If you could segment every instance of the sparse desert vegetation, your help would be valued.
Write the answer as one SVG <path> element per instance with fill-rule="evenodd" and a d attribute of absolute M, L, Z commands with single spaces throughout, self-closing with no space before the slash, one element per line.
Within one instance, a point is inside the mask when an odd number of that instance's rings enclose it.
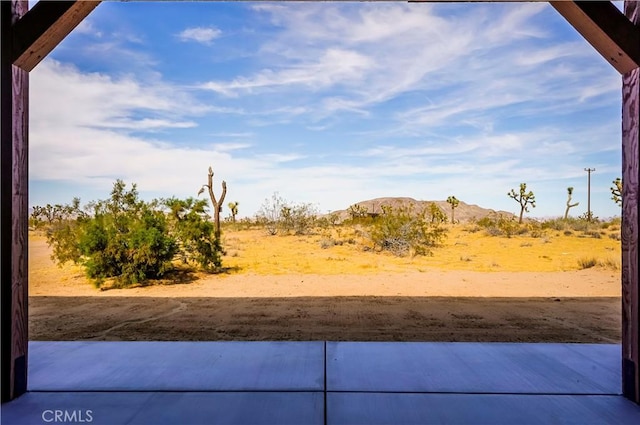
<path fill-rule="evenodd" d="M 122 278 L 102 278 L 100 291 L 88 284 L 93 277 L 85 260 L 56 266 L 50 257 L 73 251 L 73 245 L 47 245 L 57 224 L 74 225 L 73 213 L 32 224 L 38 229 L 30 235 L 30 331 L 33 339 L 88 339 L 92 340 L 163 339 L 206 340 L 210 339 L 325 340 L 543 341 L 614 342 L 620 338 L 620 220 L 604 222 L 592 217 L 519 221 L 513 214 L 483 210 L 456 200 L 423 202 L 390 198 L 392 202 L 370 201 L 352 205 L 349 209 L 320 217 L 310 204 L 287 204 L 275 194 L 255 218 L 236 219 L 237 211 L 221 224 L 221 237 L 208 239 L 219 255 L 215 271 L 198 263 L 198 230 L 212 236 L 214 229 L 200 200 L 164 200 L 165 215 L 146 222 L 164 225 L 176 242 L 170 266 L 160 279 L 141 278 L 122 290 Z M 144 243 L 157 239 L 133 238 Z M 163 232 L 150 232 L 160 239 Z M 469 217 L 471 210 L 481 218 Z M 85 238 L 93 232 L 80 232 Z"/>
<path fill-rule="evenodd" d="M 585 257 L 593 258 L 597 267 L 614 271 L 620 269 L 620 220 L 603 223 L 587 223 L 583 220 L 573 219 L 568 220 L 556 219 L 539 222 L 530 221 L 520 225 L 512 218 L 496 215 L 458 225 L 440 224 L 430 228 L 438 230 L 433 240 L 423 241 L 431 255 L 417 255 L 408 249 L 409 237 L 401 250 L 382 250 L 383 238 L 375 233 L 376 223 L 383 222 L 380 218 L 359 218 L 346 221 L 342 224 L 317 227 L 309 234 L 302 235 L 284 234 L 268 237 L 259 224 L 240 228 L 229 225 L 223 233 L 223 243 L 227 250 L 224 264 L 234 270 L 258 274 L 309 273 L 326 274 L 350 274 L 373 273 L 377 271 L 440 270 L 552 272 L 585 269 L 580 262 Z M 343 258 L 343 264 L 336 264 L 335 258 Z M 392 226 L 385 224 L 385 230 Z"/>

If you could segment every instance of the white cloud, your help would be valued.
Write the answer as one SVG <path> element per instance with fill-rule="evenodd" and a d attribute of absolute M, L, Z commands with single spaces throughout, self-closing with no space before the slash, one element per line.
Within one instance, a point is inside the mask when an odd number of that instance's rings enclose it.
<path fill-rule="evenodd" d="M 76 186 L 93 188 L 104 196 L 116 178 L 123 178 L 127 183 L 136 182 L 140 190 L 166 196 L 173 194 L 180 196 L 193 196 L 197 191 L 199 181 L 204 181 L 208 167 L 212 165 L 217 177 L 230 183 L 230 195 L 236 194 L 257 199 L 268 194 L 271 187 L 281 185 L 272 182 L 282 174 L 276 170 L 279 165 L 305 157 L 294 152 L 261 154 L 253 158 L 235 157 L 236 153 L 252 147 L 250 142 L 218 142 L 203 146 L 179 144 L 152 137 L 152 132 L 161 127 L 192 127 L 192 120 L 168 120 L 166 116 L 176 117 L 177 110 L 186 118 L 202 113 L 203 107 L 180 91 L 166 84 L 146 86 L 133 79 L 115 79 L 98 73 L 82 73 L 74 67 L 47 59 L 31 75 L 30 177 L 32 181 L 65 182 Z M 222 133 L 215 135 L 216 139 L 253 139 L 252 133 Z M 239 192 L 236 180 L 248 180 L 252 183 L 244 190 L 252 194 Z M 141 114 L 160 115 L 165 118 L 132 118 Z M 142 132 L 142 136 L 130 134 L 130 130 Z M 51 202 L 33 198 L 32 203 Z M 248 202 L 247 207 L 258 208 L 257 204 Z M 259 191 L 262 186 L 270 186 L 265 192 Z"/>
<path fill-rule="evenodd" d="M 238 78 L 230 82 L 221 82 L 213 81 L 203 84 L 201 88 L 211 90 L 227 96 L 237 96 L 240 92 L 249 93 L 262 89 L 268 89 L 280 86 L 305 86 L 312 90 L 330 87 L 337 84 L 347 83 L 358 79 L 364 70 L 370 66 L 369 59 L 353 51 L 338 49 L 327 49 L 320 58 L 313 62 L 302 64 L 278 71 L 270 69 L 264 69 L 255 76 Z"/>
<path fill-rule="evenodd" d="M 576 186 L 576 199 L 583 195 L 579 188 L 585 166 L 595 166 L 599 173 L 616 173 L 616 168 L 598 157 L 619 151 L 619 121 L 593 119 L 601 107 L 619 109 L 620 78 L 582 42 L 555 40 L 540 15 L 548 5 L 475 5 L 469 8 L 438 7 L 430 4 L 258 4 L 252 8 L 279 27 L 276 35 L 267 32 L 241 72 L 219 60 L 226 73 L 199 74 L 198 80 L 210 82 L 181 88 L 169 84 L 159 75 L 152 79 L 81 72 L 72 66 L 47 60 L 32 73 L 31 173 L 34 180 L 73 182 L 80 186 L 98 187 L 104 195 L 115 178 L 138 183 L 140 189 L 161 196 L 193 196 L 205 179 L 208 166 L 213 165 L 217 186 L 223 178 L 229 185 L 228 200 L 241 201 L 241 215 L 252 215 L 264 198 L 276 191 L 290 201 L 319 203 L 322 210 L 344 208 L 359 200 L 381 196 L 409 196 L 421 199 L 443 199 L 452 194 L 464 201 L 494 208 L 510 209 L 506 192 L 524 178 L 540 200 L 540 209 L 558 186 L 560 198 L 566 196 L 566 185 Z M 220 123 L 219 131 L 206 127 L 199 143 L 181 144 L 164 135 L 181 128 L 191 136 L 209 120 Z M 193 96 L 205 96 L 213 101 L 204 105 Z"/>
<path fill-rule="evenodd" d="M 246 149 L 251 147 L 252 145 L 248 143 L 218 143 L 212 145 L 212 149 L 215 151 L 220 152 L 227 152 Z"/>
<path fill-rule="evenodd" d="M 86 18 L 74 29 L 74 33 L 78 33 L 82 34 L 91 35 L 98 38 L 102 37 L 103 33 L 96 28 L 91 20 Z"/>
<path fill-rule="evenodd" d="M 184 30 L 177 35 L 181 41 L 193 41 L 205 44 L 208 44 L 215 39 L 221 36 L 222 31 L 216 28 L 210 27 L 192 27 Z"/>
<path fill-rule="evenodd" d="M 62 123 L 70 126 L 130 129 L 185 128 L 196 126 L 194 122 L 178 120 L 184 114 L 196 115 L 206 112 L 208 107 L 199 103 L 183 92 L 167 84 L 159 83 L 152 86 L 145 85 L 130 77 L 115 79 L 107 75 L 98 73 L 82 73 L 75 67 L 52 60 L 44 60 L 32 73 L 32 90 L 38 97 L 31 105 L 31 113 L 38 119 L 33 120 L 32 131 L 58 126 Z M 153 115 L 133 120 L 134 111 Z"/>
<path fill-rule="evenodd" d="M 493 110 L 529 103 L 528 108 L 537 113 L 543 112 L 537 105 L 542 98 L 548 113 L 553 113 L 591 95 L 603 95 L 615 90 L 610 78 L 603 84 L 602 67 L 590 65 L 597 56 L 585 42 L 549 42 L 551 35 L 541 14 L 550 10 L 547 4 L 485 5 L 457 9 L 455 14 L 445 15 L 447 9 L 428 4 L 381 4 L 343 5 L 324 4 L 258 4 L 252 8 L 272 21 L 279 31 L 265 39 L 256 57 L 265 66 L 256 72 L 226 80 L 215 79 L 199 86 L 231 98 L 243 95 L 264 96 L 278 94 L 292 107 L 304 105 L 305 115 L 313 121 L 347 113 L 369 116 L 371 109 L 404 95 L 420 93 L 425 100 L 421 106 L 409 105 L 397 109 L 402 130 L 463 121 L 481 123 L 484 128 L 494 125 L 487 118 Z"/>
<path fill-rule="evenodd" d="M 128 119 L 114 120 L 106 125 L 103 126 L 107 128 L 119 129 L 142 130 L 150 130 L 166 128 L 192 128 L 198 125 L 192 121 L 171 121 L 164 119 L 153 119 L 145 118 L 133 121 L 135 120 Z M 95 124 L 95 127 L 104 127 L 100 124 Z"/>

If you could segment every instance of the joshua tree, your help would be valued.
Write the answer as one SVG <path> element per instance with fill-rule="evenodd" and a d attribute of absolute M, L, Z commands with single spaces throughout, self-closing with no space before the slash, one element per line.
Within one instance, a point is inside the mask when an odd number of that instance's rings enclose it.
<path fill-rule="evenodd" d="M 220 214 L 222 209 L 222 205 L 227 191 L 226 181 L 222 181 L 222 193 L 219 201 L 217 200 L 213 191 L 213 178 L 214 174 L 212 169 L 213 168 L 209 167 L 208 172 L 208 183 L 202 186 L 198 193 L 198 196 L 202 194 L 206 187 L 208 190 L 211 201 L 213 206 L 214 216 L 214 223 L 215 227 L 214 234 L 215 238 L 219 240 L 221 235 L 220 224 Z"/>
<path fill-rule="evenodd" d="M 355 204 L 350 206 L 347 211 L 350 215 L 352 219 L 364 217 L 367 217 L 368 213 L 368 209 L 364 206 L 359 204 Z"/>
<path fill-rule="evenodd" d="M 232 202 L 228 203 L 228 206 L 230 210 L 232 217 L 232 222 L 235 223 L 236 223 L 236 216 L 238 213 L 238 208 L 239 202 L 235 201 L 237 202 Z"/>
<path fill-rule="evenodd" d="M 611 198 L 614 202 L 620 206 L 622 206 L 622 192 L 623 184 L 621 178 L 617 178 L 612 182 L 614 186 L 613 185 L 610 189 L 612 194 L 612 198 Z"/>
<path fill-rule="evenodd" d="M 442 211 L 440 207 L 439 208 L 435 202 L 431 202 L 429 205 L 429 214 L 431 218 L 431 224 L 436 224 L 445 223 L 447 219 L 446 214 L 446 213 Z"/>
<path fill-rule="evenodd" d="M 454 212 L 456 207 L 458 207 L 460 201 L 454 196 L 449 196 L 446 201 L 448 203 L 451 205 L 451 224 L 455 224 Z"/>
<path fill-rule="evenodd" d="M 529 212 L 528 205 L 530 204 L 535 209 L 535 196 L 532 191 L 526 192 L 526 183 L 521 183 L 519 193 L 516 193 L 514 189 L 510 189 L 512 190 L 506 194 L 511 198 L 512 198 L 520 204 L 521 208 L 519 216 L 519 224 L 522 224 L 523 216 L 524 212 Z"/>
<path fill-rule="evenodd" d="M 579 205 L 579 201 L 573 204 L 571 204 L 572 197 L 573 187 L 568 187 L 567 189 L 568 193 L 568 197 L 566 205 L 566 208 L 564 216 L 564 220 L 567 220 L 570 208 L 574 207 Z"/>

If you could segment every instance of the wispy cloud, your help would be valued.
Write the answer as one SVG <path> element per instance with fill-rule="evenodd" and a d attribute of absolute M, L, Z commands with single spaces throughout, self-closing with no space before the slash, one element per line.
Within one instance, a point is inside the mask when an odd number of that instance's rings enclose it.
<path fill-rule="evenodd" d="M 31 84 L 33 92 L 30 136 L 31 152 L 30 158 L 31 180 L 37 181 L 65 182 L 100 189 L 104 194 L 116 178 L 138 183 L 140 188 L 146 192 L 184 196 L 194 195 L 199 181 L 205 178 L 208 166 L 213 165 L 217 175 L 230 182 L 231 194 L 238 193 L 234 179 L 248 179 L 259 186 L 275 187 L 279 184 L 269 184 L 278 174 L 277 165 L 301 159 L 304 155 L 294 153 L 262 153 L 254 157 L 237 154 L 253 147 L 252 143 L 232 141 L 239 139 L 251 140 L 255 136 L 251 133 L 219 133 L 213 136 L 215 143 L 180 143 L 152 136 L 158 128 L 192 128 L 193 122 L 188 118 L 195 118 L 206 109 L 187 94 L 168 84 L 145 85 L 134 79 L 114 79 L 102 74 L 80 72 L 77 68 L 47 59 L 32 74 Z M 250 185 L 237 195 L 256 198 L 256 188 Z"/>
<path fill-rule="evenodd" d="M 46 60 L 32 74 L 31 178 L 107 189 L 116 176 L 139 183 L 141 189 L 161 195 L 192 196 L 212 164 L 217 178 L 227 180 L 230 198 L 241 201 L 243 215 L 255 212 L 264 198 L 276 191 L 294 202 L 317 202 L 322 210 L 343 208 L 358 200 L 381 196 L 409 196 L 422 199 L 443 199 L 452 194 L 465 201 L 503 210 L 512 206 L 505 193 L 524 179 L 535 192 L 541 209 L 563 204 L 567 186 L 576 186 L 575 200 L 584 195 L 580 186 L 586 165 L 599 169 L 594 178 L 603 178 L 603 204 L 609 204 L 606 185 L 619 167 L 619 76 L 579 37 L 568 37 L 572 30 L 547 4 L 481 4 L 465 5 L 377 3 L 234 4 L 225 16 L 208 27 L 177 24 L 162 35 L 140 27 L 141 44 L 104 38 L 78 45 L 77 51 L 97 59 L 84 69 L 59 61 Z M 169 54 L 150 42 L 156 35 L 175 47 L 181 40 L 205 44 L 196 58 L 188 47 L 170 54 L 198 66 L 177 67 L 163 55 Z M 251 30 L 228 33 L 225 24 L 241 12 Z M 115 53 L 124 52 L 114 63 L 102 64 Z"/>
<path fill-rule="evenodd" d="M 410 118 L 415 126 L 445 125 L 461 116 L 470 121 L 478 121 L 483 112 L 553 97 L 561 101 L 552 104 L 559 109 L 589 93 L 602 94 L 589 83 L 599 77 L 597 68 L 583 66 L 583 62 L 593 60 L 592 48 L 584 43 L 551 41 L 543 19 L 537 17 L 549 7 L 543 3 L 500 7 L 482 5 L 447 16 L 442 12 L 448 10 L 429 5 L 369 4 L 356 7 L 337 5 L 287 5 L 257 4 L 253 9 L 269 18 L 280 32 L 264 42 L 258 55 L 269 66 L 252 75 L 241 76 L 227 81 L 215 79 L 200 86 L 226 96 L 298 93 L 299 100 L 309 103 L 306 94 L 315 92 L 319 98 L 307 110 L 308 116 L 329 116 L 345 112 L 367 115 L 373 107 L 407 94 L 420 93 L 427 102 L 398 111 L 398 118 Z M 612 85 L 597 83 L 604 90 L 613 90 Z M 566 86 L 568 78 L 572 78 L 577 82 Z M 297 103 L 295 97 L 288 102 Z M 446 89 L 447 97 L 441 95 Z"/>
<path fill-rule="evenodd" d="M 98 38 L 102 37 L 103 33 L 95 27 L 91 19 L 86 17 L 73 31 L 79 34 L 91 35 Z"/>
<path fill-rule="evenodd" d="M 222 31 L 216 28 L 210 27 L 193 27 L 191 28 L 187 28 L 177 34 L 178 38 L 182 41 L 193 41 L 204 44 L 209 44 L 215 39 L 221 36 Z"/>
<path fill-rule="evenodd" d="M 228 143 L 217 143 L 212 145 L 212 150 L 219 152 L 228 152 L 250 148 L 252 145 L 248 143 L 235 143 L 232 142 Z"/>
<path fill-rule="evenodd" d="M 219 82 L 213 81 L 203 84 L 202 88 L 214 91 L 227 96 L 236 96 L 240 93 L 250 93 L 262 90 L 267 90 L 281 86 L 289 87 L 294 86 L 304 86 L 311 90 L 315 90 L 359 79 L 363 71 L 370 66 L 369 59 L 355 52 L 341 49 L 328 49 L 314 62 L 300 64 L 283 70 L 275 71 L 271 69 L 266 69 L 253 76 L 238 78 L 230 82 Z"/>

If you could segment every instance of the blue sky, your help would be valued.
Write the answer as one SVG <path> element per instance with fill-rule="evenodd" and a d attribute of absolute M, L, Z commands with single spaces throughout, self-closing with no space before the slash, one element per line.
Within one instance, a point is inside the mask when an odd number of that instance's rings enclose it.
<path fill-rule="evenodd" d="M 443 200 L 452 194 L 464 202 L 517 213 L 519 206 L 505 194 L 523 182 L 536 193 L 537 205 L 528 216 L 543 217 L 563 215 L 568 185 L 575 187 L 573 216 L 587 211 L 587 174 L 583 168 L 593 167 L 591 204 L 596 217 L 618 216 L 621 210 L 610 200 L 610 182 L 621 174 L 621 77 L 549 4 L 265 3 L 103 3 L 31 73 L 30 204 L 61 203 L 79 195 L 83 201 L 106 198 L 115 179 L 136 182 L 143 197 L 194 196 L 206 181 L 207 167 L 213 165 L 217 194 L 223 178 L 229 186 L 225 203 L 238 200 L 240 216 L 252 216 L 274 191 L 291 203 L 313 203 L 321 213 L 346 208 L 357 201 L 384 196 L 406 196 L 421 200 Z"/>

